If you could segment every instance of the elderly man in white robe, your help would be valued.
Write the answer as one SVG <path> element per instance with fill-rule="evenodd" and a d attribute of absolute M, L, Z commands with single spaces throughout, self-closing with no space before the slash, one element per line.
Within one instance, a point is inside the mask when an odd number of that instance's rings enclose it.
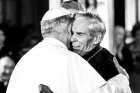
<path fill-rule="evenodd" d="M 70 16 L 71 12 L 66 10 L 66 9 L 59 7 L 60 8 L 53 9 L 46 12 L 41 21 L 41 29 L 42 35 L 44 39 L 27 53 L 23 56 L 17 64 L 12 74 L 6 93 L 93 93 L 101 87 L 106 84 L 106 81 L 97 73 L 95 69 L 90 66 L 87 62 L 78 55 L 68 50 L 71 35 L 70 31 L 71 29 L 71 25 L 72 21 Z"/>

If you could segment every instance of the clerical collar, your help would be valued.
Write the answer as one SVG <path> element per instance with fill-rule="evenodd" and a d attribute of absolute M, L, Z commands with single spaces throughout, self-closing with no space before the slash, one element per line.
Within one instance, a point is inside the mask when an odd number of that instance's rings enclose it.
<path fill-rule="evenodd" d="M 96 47 L 89 52 L 82 57 L 86 60 L 87 60 L 92 56 L 96 54 L 100 49 L 101 49 L 103 48 L 99 45 L 96 46 Z"/>

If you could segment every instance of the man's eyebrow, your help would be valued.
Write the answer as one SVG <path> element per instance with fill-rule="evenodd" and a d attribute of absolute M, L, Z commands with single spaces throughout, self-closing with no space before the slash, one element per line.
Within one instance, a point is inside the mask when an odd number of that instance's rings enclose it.
<path fill-rule="evenodd" d="M 88 33 L 80 32 L 75 32 L 80 35 L 85 34 L 86 34 Z"/>

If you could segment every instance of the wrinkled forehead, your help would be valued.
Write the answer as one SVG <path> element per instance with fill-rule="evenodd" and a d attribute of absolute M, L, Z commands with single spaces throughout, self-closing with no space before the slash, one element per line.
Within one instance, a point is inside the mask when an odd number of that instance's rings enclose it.
<path fill-rule="evenodd" d="M 78 25 L 82 24 L 86 24 L 84 25 L 89 24 L 89 22 L 86 17 L 85 17 L 80 16 L 76 18 L 74 22 L 74 24 L 80 24 Z"/>
<path fill-rule="evenodd" d="M 77 18 L 76 16 L 74 23 L 73 22 L 73 27 L 77 27 L 78 29 L 78 27 L 85 28 L 94 29 L 92 28 L 99 27 L 100 29 L 101 24 L 102 26 L 101 22 L 98 22 L 100 21 L 95 18 L 90 18 L 82 16 L 78 16 Z"/>
<path fill-rule="evenodd" d="M 74 20 L 72 29 L 75 30 L 81 30 L 82 31 L 87 29 L 88 31 L 88 27 L 90 23 L 85 17 L 78 17 Z"/>

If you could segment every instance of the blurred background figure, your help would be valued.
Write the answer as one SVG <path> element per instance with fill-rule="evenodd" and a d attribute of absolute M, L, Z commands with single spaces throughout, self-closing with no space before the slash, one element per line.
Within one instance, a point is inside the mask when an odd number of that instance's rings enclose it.
<path fill-rule="evenodd" d="M 79 0 L 78 2 L 80 3 L 84 10 L 86 10 L 86 1 L 88 0 Z"/>
<path fill-rule="evenodd" d="M 97 0 L 86 0 L 86 7 L 88 12 L 96 13 L 97 11 Z"/>
<path fill-rule="evenodd" d="M 120 26 L 116 26 L 114 29 L 114 34 L 115 48 L 117 48 L 113 50 L 116 50 L 114 52 L 118 61 L 119 61 L 119 64 L 126 69 L 126 70 L 129 74 L 129 76 L 133 68 L 133 61 L 131 53 L 129 47 L 129 46 L 130 45 L 126 44 L 125 40 L 126 42 L 126 32 L 124 28 L 125 27 Z"/>
<path fill-rule="evenodd" d="M 15 66 L 15 64 L 14 60 L 7 56 L 3 57 L 0 59 L 0 93 L 6 93 L 6 89 L 10 78 L 12 72 Z"/>
<path fill-rule="evenodd" d="M 0 29 L 0 51 L 4 45 L 5 37 L 4 33 L 2 29 Z"/>
<path fill-rule="evenodd" d="M 67 9 L 76 10 L 82 10 L 80 11 L 84 10 L 84 6 L 83 8 L 81 4 L 76 2 L 77 1 L 71 1 L 73 0 L 69 1 L 66 1 L 61 3 L 61 6 Z"/>
<path fill-rule="evenodd" d="M 0 93 L 6 93 L 6 90 L 8 83 L 9 80 L 12 72 L 14 68 L 16 62 L 15 61 L 13 58 L 13 51 L 11 50 L 11 46 L 8 46 L 7 41 L 9 40 L 8 37 L 7 33 L 8 29 L 8 26 L 5 24 L 1 24 L 0 27 Z"/>
<path fill-rule="evenodd" d="M 1 24 L 0 27 L 0 57 L 1 57 L 6 54 L 7 50 L 5 47 L 6 38 L 5 31 L 6 31 L 5 26 Z"/>
<path fill-rule="evenodd" d="M 135 68 L 139 70 L 140 70 L 140 22 L 136 23 L 133 27 L 132 32 L 133 41 L 130 47 L 130 51 L 131 50 L 134 63 Z"/>
<path fill-rule="evenodd" d="M 30 25 L 29 25 L 25 27 L 24 30 L 25 32 L 26 30 L 26 34 L 23 40 L 20 45 L 19 56 L 20 58 L 34 46 L 40 41 L 42 40 L 41 35 L 40 37 L 41 34 L 37 32 L 34 28 L 34 26 Z"/>
<path fill-rule="evenodd" d="M 11 35 L 12 31 L 11 32 L 10 28 L 7 24 L 3 23 L 4 24 L 0 24 L 0 58 L 5 57 L 3 56 L 8 56 L 14 60 L 16 62 L 18 58 L 17 52 L 15 51 L 17 47 L 13 47 L 14 44 L 15 46 L 15 44 L 12 39 L 12 36 L 14 38 L 12 34 Z"/>

